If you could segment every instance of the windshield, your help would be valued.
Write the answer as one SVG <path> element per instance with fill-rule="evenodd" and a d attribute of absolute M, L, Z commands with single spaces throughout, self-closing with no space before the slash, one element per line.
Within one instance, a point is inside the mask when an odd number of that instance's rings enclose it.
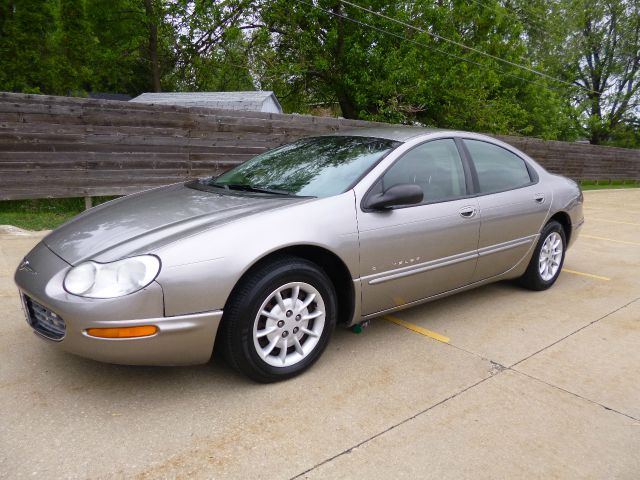
<path fill-rule="evenodd" d="M 352 186 L 364 173 L 400 143 L 384 139 L 352 136 L 327 136 L 304 139 L 264 153 L 247 161 L 209 182 L 209 186 L 214 186 L 240 190 L 303 196 L 326 197 L 342 193 Z"/>

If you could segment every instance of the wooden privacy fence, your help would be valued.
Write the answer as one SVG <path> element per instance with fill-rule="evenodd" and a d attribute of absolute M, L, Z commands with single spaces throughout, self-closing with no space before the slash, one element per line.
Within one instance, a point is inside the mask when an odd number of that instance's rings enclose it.
<path fill-rule="evenodd" d="M 14 199 L 111 195 L 125 194 L 198 176 L 215 175 L 265 150 L 301 137 L 339 130 L 384 125 L 378 123 L 307 116 L 139 104 L 115 101 L 3 93 L 0 97 L 0 199 Z M 496 136 L 529 154 L 552 172 L 561 173 L 578 180 L 640 180 L 640 151 L 572 143 L 544 141 L 532 138 Z"/>

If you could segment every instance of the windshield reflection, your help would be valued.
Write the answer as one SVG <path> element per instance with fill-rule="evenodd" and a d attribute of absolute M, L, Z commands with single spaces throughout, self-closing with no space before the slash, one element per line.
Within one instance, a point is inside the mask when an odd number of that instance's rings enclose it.
<path fill-rule="evenodd" d="M 344 192 L 349 188 L 371 167 L 401 143 L 378 138 L 349 136 L 326 136 L 305 139 L 264 153 L 240 165 L 209 182 L 209 185 L 241 190 L 253 189 L 270 190 L 276 193 L 286 193 L 303 196 L 327 197 Z"/>

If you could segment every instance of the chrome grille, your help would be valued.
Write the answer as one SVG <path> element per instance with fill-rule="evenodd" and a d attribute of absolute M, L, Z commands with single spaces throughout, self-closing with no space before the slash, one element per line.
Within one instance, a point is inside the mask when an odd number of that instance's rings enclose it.
<path fill-rule="evenodd" d="M 23 295 L 24 304 L 28 322 L 32 328 L 45 337 L 55 340 L 60 340 L 65 336 L 66 327 L 64 320 L 56 314 L 40 304 L 26 295 Z"/>

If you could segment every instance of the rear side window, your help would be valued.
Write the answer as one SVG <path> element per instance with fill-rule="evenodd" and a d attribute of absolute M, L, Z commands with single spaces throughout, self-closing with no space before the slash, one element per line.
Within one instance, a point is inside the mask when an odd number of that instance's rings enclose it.
<path fill-rule="evenodd" d="M 510 190 L 530 184 L 532 182 L 529 172 L 523 159 L 503 148 L 486 142 L 465 139 L 464 142 L 472 158 L 478 177 L 480 193 L 489 193 Z"/>

